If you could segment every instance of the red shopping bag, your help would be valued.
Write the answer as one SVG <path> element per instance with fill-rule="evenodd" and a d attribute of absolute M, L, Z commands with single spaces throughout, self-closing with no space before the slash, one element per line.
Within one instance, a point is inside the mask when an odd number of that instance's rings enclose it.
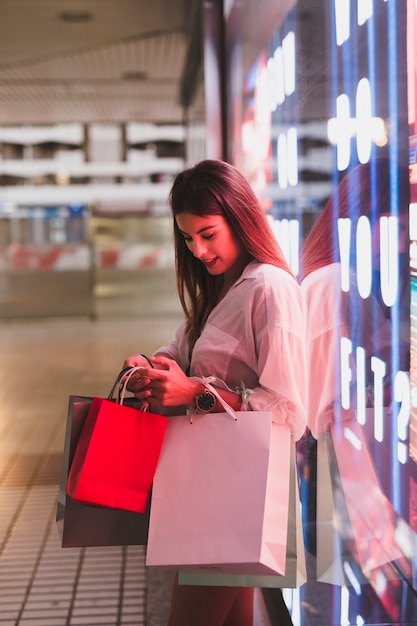
<path fill-rule="evenodd" d="M 68 479 L 68 474 L 82 429 L 93 401 L 92 397 L 73 396 L 69 398 L 65 439 L 62 462 L 60 486 L 57 499 L 56 522 L 62 548 L 82 547 L 143 545 L 147 543 L 149 520 L 149 509 L 144 513 L 140 513 L 124 510 L 92 505 L 76 501 L 66 494 L 66 486 Z M 123 401 L 136 408 L 141 408 L 142 403 L 135 398 L 128 398 Z"/>
<path fill-rule="evenodd" d="M 354 552 L 363 572 L 369 572 L 388 563 L 395 561 L 404 555 L 397 539 L 395 511 L 388 499 L 382 491 L 371 455 L 361 427 L 356 420 L 352 419 L 341 424 L 335 424 L 331 426 L 332 441 L 340 474 L 341 483 L 351 526 L 351 531 L 354 542 Z"/>
<path fill-rule="evenodd" d="M 93 401 L 81 432 L 69 473 L 66 490 L 67 495 L 80 502 L 143 513 L 147 508 L 152 484 L 167 424 L 167 417 L 124 405 L 122 396 L 120 404 L 109 399 L 95 397 Z"/>
<path fill-rule="evenodd" d="M 371 573 L 386 565 L 403 557 L 403 552 L 397 540 L 396 515 L 392 506 L 382 491 L 362 428 L 354 418 L 339 424 L 332 424 L 330 432 L 320 435 L 318 440 L 317 495 L 317 581 L 338 585 L 348 585 L 345 563 L 359 564 L 363 574 L 368 578 Z M 384 572 L 384 578 L 388 577 L 388 572 Z"/>

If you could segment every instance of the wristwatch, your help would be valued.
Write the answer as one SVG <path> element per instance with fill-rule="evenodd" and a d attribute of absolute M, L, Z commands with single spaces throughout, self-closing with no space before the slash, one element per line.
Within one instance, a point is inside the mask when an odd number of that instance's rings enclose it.
<path fill-rule="evenodd" d="M 196 396 L 195 401 L 195 406 L 198 411 L 206 413 L 210 412 L 214 408 L 216 400 L 215 396 L 210 390 L 206 388 L 202 393 Z"/>

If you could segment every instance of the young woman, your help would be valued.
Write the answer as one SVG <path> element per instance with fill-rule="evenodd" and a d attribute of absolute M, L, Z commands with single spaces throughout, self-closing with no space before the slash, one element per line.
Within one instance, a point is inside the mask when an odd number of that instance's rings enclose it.
<path fill-rule="evenodd" d="M 199 412 L 220 412 L 224 410 L 216 398 L 195 377 L 214 376 L 218 393 L 235 410 L 270 410 L 275 422 L 290 424 L 297 439 L 303 434 L 306 422 L 304 407 L 305 375 L 302 296 L 297 282 L 291 272 L 273 235 L 263 210 L 248 182 L 235 168 L 225 162 L 205 160 L 178 175 L 171 190 L 170 201 L 173 216 L 178 293 L 186 316 L 171 345 L 160 348 L 151 359 L 155 369 L 151 368 L 139 354 L 126 359 L 125 365 L 143 365 L 143 371 L 131 379 L 130 390 L 145 402 L 170 407 L 188 406 Z M 251 626 L 253 618 L 253 590 L 247 588 L 223 587 L 205 587 L 178 585 L 175 579 L 168 626 Z"/>

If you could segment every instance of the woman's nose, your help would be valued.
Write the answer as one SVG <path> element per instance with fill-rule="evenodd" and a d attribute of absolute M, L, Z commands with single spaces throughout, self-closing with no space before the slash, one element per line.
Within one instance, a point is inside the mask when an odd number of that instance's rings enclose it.
<path fill-rule="evenodd" d="M 202 258 L 204 255 L 206 251 L 206 247 L 203 241 L 195 240 L 194 239 L 193 246 L 193 251 L 192 249 L 193 255 L 197 258 Z"/>

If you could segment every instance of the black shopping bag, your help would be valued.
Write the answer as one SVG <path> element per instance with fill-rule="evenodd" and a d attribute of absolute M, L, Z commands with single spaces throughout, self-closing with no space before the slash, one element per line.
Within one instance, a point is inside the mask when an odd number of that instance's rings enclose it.
<path fill-rule="evenodd" d="M 69 401 L 60 486 L 57 503 L 56 521 L 62 547 L 89 547 L 135 545 L 146 545 L 148 536 L 149 516 L 149 508 L 144 514 L 128 511 L 94 506 L 77 502 L 66 494 L 66 487 L 69 469 L 73 458 L 76 445 L 82 428 L 94 397 L 70 396 Z M 138 407 L 142 404 L 134 398 L 128 398 L 123 403 Z"/>

